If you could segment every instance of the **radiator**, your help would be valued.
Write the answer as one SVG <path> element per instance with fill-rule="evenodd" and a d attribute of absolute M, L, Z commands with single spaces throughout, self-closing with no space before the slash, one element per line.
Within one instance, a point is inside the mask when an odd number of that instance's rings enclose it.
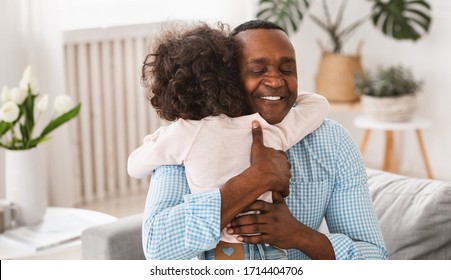
<path fill-rule="evenodd" d="M 67 93 L 82 103 L 80 115 L 76 118 L 74 128 L 72 132 L 75 150 L 75 161 L 77 204 L 92 202 L 113 195 L 124 195 L 141 190 L 147 189 L 150 179 L 140 180 L 130 178 L 126 172 L 127 159 L 130 152 L 140 145 L 144 136 L 156 130 L 162 123 L 155 111 L 145 97 L 140 81 L 140 69 L 149 47 L 149 43 L 158 31 L 160 24 L 147 24 L 83 30 L 64 31 L 65 67 Z"/>

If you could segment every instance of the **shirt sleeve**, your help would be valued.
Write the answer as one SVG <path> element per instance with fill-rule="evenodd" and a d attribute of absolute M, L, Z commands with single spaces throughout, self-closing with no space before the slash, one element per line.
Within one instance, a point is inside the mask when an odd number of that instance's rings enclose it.
<path fill-rule="evenodd" d="M 153 174 L 146 202 L 143 223 L 143 245 L 144 253 L 147 259 L 161 259 L 165 260 L 176 259 L 193 259 L 202 252 L 213 249 L 220 240 L 220 219 L 221 197 L 218 189 L 196 194 L 190 194 L 183 166 L 163 166 L 156 169 Z"/>
<path fill-rule="evenodd" d="M 127 164 L 127 171 L 130 176 L 136 178 L 143 178 L 150 175 L 154 169 L 162 165 L 178 165 L 183 164 L 185 158 L 201 126 L 199 122 L 189 122 L 181 120 L 166 126 L 160 127 L 157 131 L 152 134 L 146 136 L 143 141 L 143 145 L 134 150 L 129 156 Z"/>
<path fill-rule="evenodd" d="M 315 130 L 323 123 L 329 112 L 329 104 L 326 98 L 318 94 L 306 92 L 299 93 L 294 107 L 289 112 L 282 122 L 276 125 L 281 131 L 286 138 L 286 144 L 288 146 L 283 148 L 286 150 L 297 143 L 307 135 Z"/>
<path fill-rule="evenodd" d="M 336 162 L 337 173 L 335 180 L 335 185 L 325 217 L 330 233 L 326 235 L 330 241 L 334 249 L 336 259 L 388 259 L 388 254 L 386 250 L 377 216 L 373 207 L 367 184 L 367 177 L 364 162 L 355 144 L 348 133 L 343 130 Z"/>

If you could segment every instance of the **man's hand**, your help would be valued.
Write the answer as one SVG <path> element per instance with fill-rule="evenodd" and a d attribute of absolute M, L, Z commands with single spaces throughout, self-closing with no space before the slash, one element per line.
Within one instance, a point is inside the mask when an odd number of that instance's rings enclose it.
<path fill-rule="evenodd" d="M 255 211 L 260 214 L 251 214 L 240 216 L 234 219 L 228 229 L 228 234 L 238 234 L 238 240 L 242 242 L 255 244 L 260 243 L 267 243 L 283 249 L 295 248 L 293 229 L 299 227 L 299 222 L 295 219 L 289 210 L 283 198 L 279 193 L 273 192 L 273 204 L 260 200 L 258 200 L 251 205 L 245 211 Z M 258 234 L 260 235 L 249 236 L 253 234 Z"/>
<path fill-rule="evenodd" d="M 289 180 L 291 176 L 290 169 L 291 166 L 287 158 L 286 153 L 280 150 L 277 150 L 264 146 L 262 129 L 257 120 L 252 123 L 252 128 L 253 142 L 251 148 L 251 166 L 257 168 L 257 176 L 263 180 L 267 179 L 271 191 L 280 192 L 283 196 L 287 196 L 289 193 Z"/>
<path fill-rule="evenodd" d="M 273 204 L 259 200 L 250 205 L 245 211 L 257 211 L 258 214 L 250 214 L 237 217 L 233 219 L 227 230 L 228 234 L 238 234 L 237 240 L 245 243 L 260 244 L 264 243 L 284 249 L 297 249 L 303 252 L 312 259 L 335 259 L 334 251 L 327 237 L 303 224 L 294 217 L 288 208 L 287 204 L 279 193 L 273 192 Z"/>
<path fill-rule="evenodd" d="M 253 142 L 251 149 L 251 166 L 240 174 L 228 180 L 220 189 L 222 199 L 221 204 L 221 229 L 231 222 L 233 218 L 240 213 L 244 212 L 243 210 L 253 203 L 259 196 L 268 191 L 276 191 L 281 193 L 286 197 L 289 193 L 290 165 L 284 152 L 269 148 L 264 146 L 262 129 L 257 121 L 252 123 Z"/>

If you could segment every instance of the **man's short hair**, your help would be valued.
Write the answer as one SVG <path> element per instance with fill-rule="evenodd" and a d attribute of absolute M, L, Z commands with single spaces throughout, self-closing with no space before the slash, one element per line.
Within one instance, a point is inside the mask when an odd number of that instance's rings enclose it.
<path fill-rule="evenodd" d="M 277 24 L 276 23 L 264 20 L 253 20 L 245 22 L 239 25 L 235 28 L 234 29 L 232 33 L 232 37 L 243 31 L 253 29 L 277 29 L 282 31 L 287 34 L 287 33 L 282 27 Z"/>

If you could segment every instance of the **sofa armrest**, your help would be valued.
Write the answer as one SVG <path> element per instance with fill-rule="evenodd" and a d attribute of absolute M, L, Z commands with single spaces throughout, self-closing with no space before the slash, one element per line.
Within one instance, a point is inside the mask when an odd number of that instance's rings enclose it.
<path fill-rule="evenodd" d="M 81 236 L 82 244 L 82 259 L 95 259 L 128 260 L 145 259 L 142 246 L 142 223 L 143 213 L 122 218 L 114 222 L 93 227 L 90 228 L 83 231 Z"/>

